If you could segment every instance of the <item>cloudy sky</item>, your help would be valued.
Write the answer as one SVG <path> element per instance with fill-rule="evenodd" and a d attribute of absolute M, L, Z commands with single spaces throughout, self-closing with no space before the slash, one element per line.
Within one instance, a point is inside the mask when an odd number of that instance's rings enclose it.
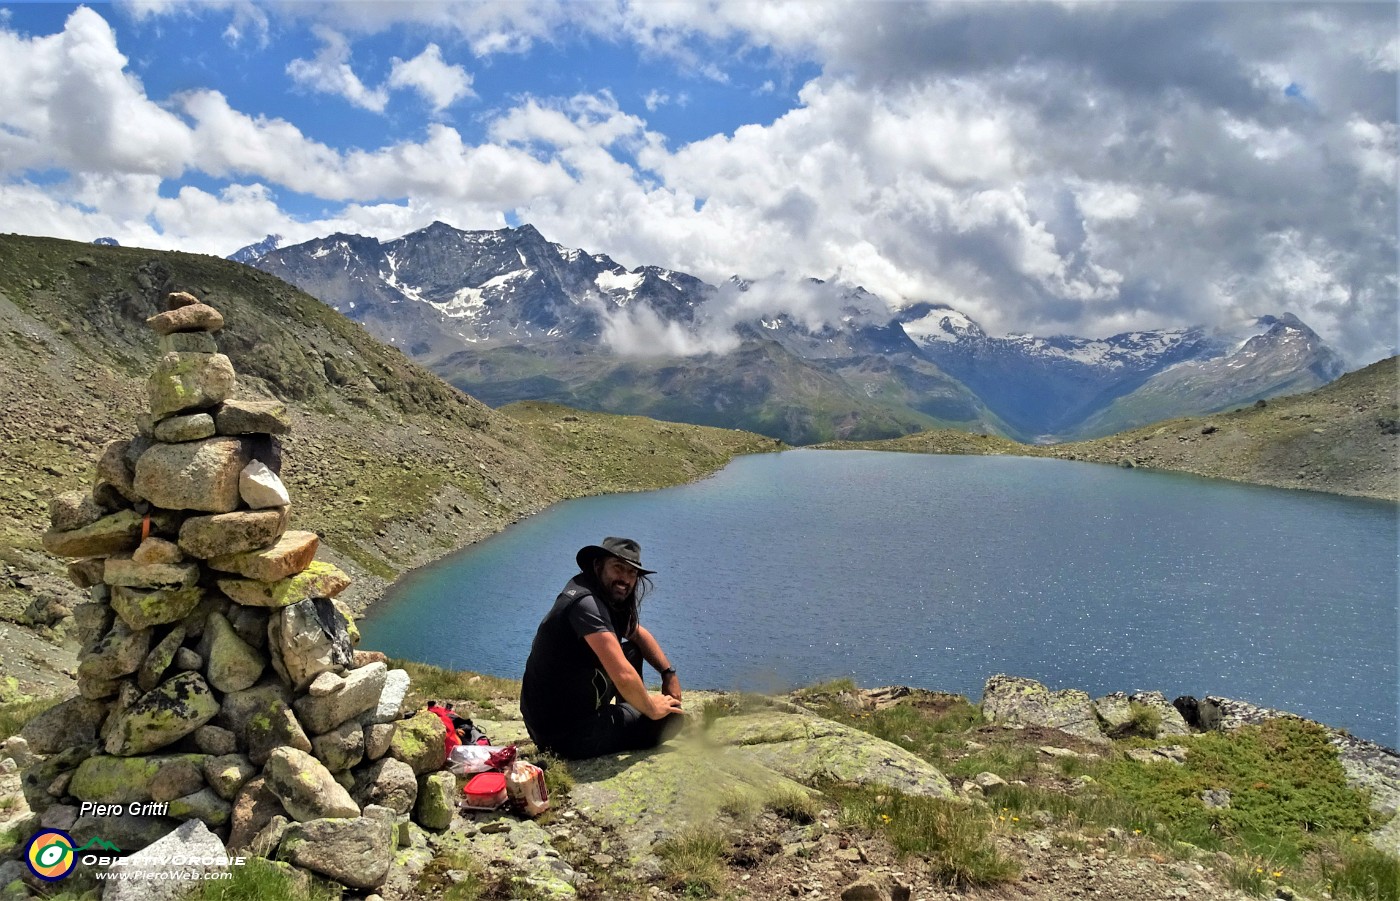
<path fill-rule="evenodd" d="M 439 219 L 464 230 L 532 223 L 554 242 L 609 254 L 626 266 L 657 264 L 708 279 L 813 276 L 861 284 L 897 305 L 923 300 L 953 304 L 995 333 L 1108 335 L 1131 329 L 1217 323 L 1265 313 L 1295 312 L 1359 366 L 1396 351 L 1397 335 L 1397 98 L 1400 34 L 1395 3 L 1093 2 L 589 2 L 251 3 L 244 0 L 134 0 L 113 5 L 0 4 L 0 230 L 224 254 L 275 231 L 294 243 L 340 230 L 391 239 Z"/>

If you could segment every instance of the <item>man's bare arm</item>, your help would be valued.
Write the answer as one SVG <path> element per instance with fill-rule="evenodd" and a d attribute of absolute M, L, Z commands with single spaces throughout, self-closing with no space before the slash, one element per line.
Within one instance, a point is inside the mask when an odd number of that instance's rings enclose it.
<path fill-rule="evenodd" d="M 632 639 L 642 653 L 644 659 L 659 671 L 671 668 L 671 664 L 657 641 L 646 628 L 639 625 L 636 630 Z M 662 692 L 679 700 L 681 700 L 681 686 L 677 676 L 674 672 L 662 677 Z"/>
<path fill-rule="evenodd" d="M 611 632 L 602 631 L 584 635 L 585 640 L 598 658 L 604 669 L 624 699 L 650 719 L 661 719 L 673 712 L 681 712 L 681 705 L 678 698 L 664 694 L 653 694 L 648 692 L 641 678 L 626 658 L 617 637 Z"/>

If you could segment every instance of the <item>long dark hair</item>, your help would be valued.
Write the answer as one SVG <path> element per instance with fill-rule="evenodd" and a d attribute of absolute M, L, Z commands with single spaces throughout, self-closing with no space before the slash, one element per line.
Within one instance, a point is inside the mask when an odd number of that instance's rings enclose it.
<path fill-rule="evenodd" d="M 631 639 L 639 624 L 639 611 L 643 600 L 650 592 L 653 586 L 651 581 L 647 575 L 639 575 L 631 593 L 622 601 L 613 603 L 601 582 L 599 572 L 605 558 L 593 560 L 590 572 L 584 573 L 595 598 L 603 602 L 616 617 L 620 617 L 620 621 L 613 623 L 619 627 L 619 636 Z"/>

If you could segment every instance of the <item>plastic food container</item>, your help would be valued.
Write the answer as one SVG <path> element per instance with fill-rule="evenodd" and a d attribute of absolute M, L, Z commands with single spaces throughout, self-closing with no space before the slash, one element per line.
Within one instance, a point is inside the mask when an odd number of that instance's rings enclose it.
<path fill-rule="evenodd" d="M 503 773 L 493 771 L 474 775 L 463 788 L 464 800 L 463 805 L 468 808 L 482 810 L 496 809 L 507 801 L 507 789 L 506 778 Z"/>

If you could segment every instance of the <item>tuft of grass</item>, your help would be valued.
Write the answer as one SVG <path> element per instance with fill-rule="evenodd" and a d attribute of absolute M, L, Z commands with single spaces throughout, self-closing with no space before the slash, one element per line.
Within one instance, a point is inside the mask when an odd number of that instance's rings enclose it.
<path fill-rule="evenodd" d="M 245 864 L 229 868 L 230 878 L 214 881 L 204 881 L 187 897 L 187 901 L 263 901 L 301 899 L 305 901 L 331 901 L 340 895 L 323 881 L 308 878 L 304 873 L 299 880 L 290 866 L 254 857 L 247 860 Z"/>
<path fill-rule="evenodd" d="M 567 764 L 563 759 L 547 752 L 539 752 L 533 756 L 533 762 L 543 770 L 547 789 L 552 806 L 557 807 L 560 801 L 569 794 L 575 785 L 575 781 Z"/>
<path fill-rule="evenodd" d="M 724 856 L 730 845 L 722 833 L 713 827 L 693 827 L 678 835 L 657 844 L 653 850 L 662 861 L 665 875 L 673 887 L 687 897 L 704 898 L 716 896 L 723 887 L 725 871 Z"/>
<path fill-rule="evenodd" d="M 848 676 L 814 684 L 798 690 L 795 694 L 798 698 L 805 700 L 818 699 L 829 697 L 844 693 L 853 694 L 859 690 L 853 679 Z"/>
<path fill-rule="evenodd" d="M 417 887 L 421 894 L 429 896 L 440 894 L 442 901 L 476 901 L 486 895 L 489 887 L 484 866 L 476 857 L 463 849 L 440 853 L 427 864 L 418 878 Z"/>
<path fill-rule="evenodd" d="M 791 788 L 786 788 L 776 792 L 764 801 L 764 807 L 785 818 L 801 824 L 814 823 L 822 807 L 813 796 L 802 790 Z"/>
<path fill-rule="evenodd" d="M 948 764 L 945 771 L 949 777 L 971 778 L 982 772 L 992 772 L 1009 782 L 1021 779 L 1036 771 L 1039 758 L 1036 748 L 1011 744 L 998 744 L 965 756 Z"/>
<path fill-rule="evenodd" d="M 731 787 L 722 793 L 719 803 L 719 811 L 741 822 L 747 823 L 755 817 L 763 806 L 759 797 L 752 792 L 735 787 Z"/>
<path fill-rule="evenodd" d="M 18 733 L 30 720 L 51 708 L 63 700 L 59 695 L 50 697 L 36 698 L 23 697 L 0 704 L 0 739 L 7 738 Z"/>
<path fill-rule="evenodd" d="M 1356 899 L 1356 901 L 1400 901 L 1400 863 L 1380 850 L 1361 841 L 1353 843 L 1342 843 L 1335 851 L 1336 861 L 1324 859 L 1321 866 L 1321 878 L 1334 898 Z"/>
<path fill-rule="evenodd" d="M 932 876 L 943 883 L 961 887 L 990 886 L 1019 878 L 1019 868 L 1014 860 L 998 851 L 990 838 L 992 823 L 987 811 L 935 798 L 911 796 L 877 786 L 855 786 L 832 784 L 822 790 L 841 805 L 843 819 L 871 832 L 884 834 L 900 856 L 916 856 L 925 860 Z"/>
<path fill-rule="evenodd" d="M 1160 730 L 1162 719 L 1161 713 L 1156 708 L 1130 700 L 1130 715 L 1123 728 L 1123 733 L 1151 738 L 1155 738 Z"/>

